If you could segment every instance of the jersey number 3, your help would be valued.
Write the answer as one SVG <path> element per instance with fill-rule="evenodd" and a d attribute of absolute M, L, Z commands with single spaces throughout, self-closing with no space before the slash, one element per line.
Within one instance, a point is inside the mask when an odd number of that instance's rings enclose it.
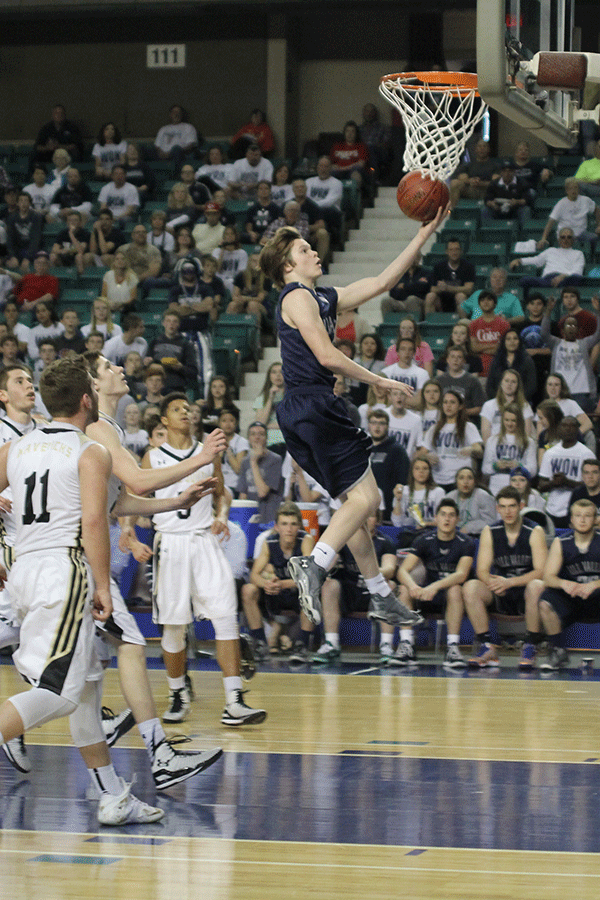
<path fill-rule="evenodd" d="M 32 473 L 29 477 L 24 480 L 27 488 L 26 492 L 24 512 L 22 518 L 23 525 L 30 525 L 34 523 L 48 523 L 50 515 L 47 509 L 48 486 L 49 470 L 46 470 L 40 478 L 41 492 L 40 501 L 41 509 L 36 516 L 33 506 L 33 495 L 36 485 L 37 473 Z"/>

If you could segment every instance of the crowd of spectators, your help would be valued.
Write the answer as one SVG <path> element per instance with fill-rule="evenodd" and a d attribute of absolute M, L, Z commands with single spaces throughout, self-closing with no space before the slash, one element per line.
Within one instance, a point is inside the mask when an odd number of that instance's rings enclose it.
<path fill-rule="evenodd" d="M 354 122 L 346 122 L 342 139 L 316 161 L 312 176 L 299 178 L 290 162 L 273 165 L 274 139 L 259 109 L 232 139 L 231 160 L 220 143 L 205 147 L 182 107 L 174 105 L 152 148 L 143 148 L 124 138 L 114 122 L 103 123 L 88 156 L 79 132 L 59 105 L 35 142 L 29 170 L 18 185 L 5 182 L 0 221 L 0 298 L 5 316 L 0 328 L 1 365 L 28 360 L 36 377 L 58 355 L 98 348 L 125 371 L 130 393 L 118 410 L 132 453 L 141 454 L 157 426 L 157 405 L 169 390 L 188 391 L 200 429 L 223 428 L 229 444 L 222 463 L 227 485 L 236 498 L 256 500 L 261 522 L 277 521 L 281 502 L 319 503 L 319 523 L 326 523 L 331 497 L 287 456 L 274 414 L 284 389 L 280 363 L 273 363 L 253 407 L 255 420 L 245 435 L 239 435 L 239 410 L 225 374 L 207 379 L 203 339 L 223 316 L 250 314 L 264 339 L 272 332 L 275 293 L 258 266 L 258 252 L 281 225 L 291 225 L 316 248 L 325 266 L 344 229 L 344 180 L 372 198 L 380 173 L 389 162 L 389 136 L 369 103 L 363 111 L 363 134 Z M 339 379 L 336 386 L 355 421 L 367 430 L 373 442 L 372 467 L 381 491 L 380 521 L 399 527 L 404 548 L 437 525 L 439 501 L 448 496 L 457 504 L 453 533 L 475 537 L 497 517 L 495 496 L 510 485 L 556 529 L 569 526 L 569 497 L 585 483 L 583 461 L 596 458 L 597 359 L 600 346 L 600 304 L 594 296 L 591 311 L 581 306 L 587 266 L 593 264 L 600 224 L 596 182 L 600 179 L 600 142 L 564 184 L 565 196 L 556 200 L 534 235 L 532 213 L 554 179 L 551 163 L 533 159 L 523 141 L 507 159 L 492 159 L 487 142 L 480 140 L 449 182 L 452 201 L 475 200 L 480 226 L 514 222 L 514 236 L 533 235 L 533 245 L 502 259 L 482 277 L 452 219 L 445 225 L 445 255 L 436 261 L 417 259 L 382 304 L 383 316 L 400 312 L 397 339 L 387 347 L 370 321 L 351 311 L 337 321 L 336 340 L 341 349 L 365 367 L 412 386 L 412 398 L 399 391 L 379 392 Z M 324 602 L 326 639 L 316 661 L 334 658 L 340 647 L 334 636 L 347 586 L 360 606 L 360 579 L 341 558 L 340 575 Z M 452 314 L 445 349 L 435 353 L 419 329 L 439 313 Z M 65 278 L 99 287 L 86 308 L 60 300 Z M 161 298 L 160 323 L 146 336 L 148 303 L 153 296 Z M 274 598 L 262 574 L 254 569 L 250 582 Z M 382 633 L 382 654 L 392 658 L 390 634 Z M 308 641 L 304 638 L 295 655 L 306 662 Z M 447 627 L 454 635 L 457 591 Z M 276 553 L 291 546 L 280 530 Z M 523 266 L 541 268 L 540 276 L 528 272 L 511 275 Z M 390 579 L 386 548 L 379 555 Z M 403 584 L 411 595 L 411 568 Z M 263 633 L 253 634 L 262 650 Z M 249 591 L 249 609 L 257 594 Z"/>

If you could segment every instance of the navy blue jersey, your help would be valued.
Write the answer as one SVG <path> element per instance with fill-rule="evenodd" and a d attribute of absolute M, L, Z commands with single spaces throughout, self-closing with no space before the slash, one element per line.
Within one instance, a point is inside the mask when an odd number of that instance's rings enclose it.
<path fill-rule="evenodd" d="M 426 583 L 431 584 L 455 572 L 460 559 L 465 556 L 474 557 L 475 551 L 474 541 L 467 535 L 457 532 L 452 540 L 448 541 L 439 540 L 436 529 L 417 536 L 410 547 L 409 552 L 419 557 L 426 570 Z"/>
<path fill-rule="evenodd" d="M 348 584 L 353 584 L 357 586 L 364 587 L 364 580 L 356 563 L 354 556 L 345 544 L 339 554 L 339 562 L 333 573 L 336 578 Z M 396 549 L 391 541 L 384 535 L 375 532 L 372 538 L 378 564 L 381 565 L 382 558 L 386 554 L 396 555 Z"/>
<path fill-rule="evenodd" d="M 282 290 L 276 308 L 276 316 L 277 330 L 281 346 L 282 369 L 286 388 L 321 385 L 333 389 L 335 377 L 331 371 L 320 364 L 302 337 L 299 330 L 291 327 L 284 322 L 281 313 L 282 300 L 291 291 L 301 288 L 308 291 L 318 302 L 320 316 L 331 341 L 334 341 L 337 312 L 337 292 L 335 288 L 329 287 L 311 289 L 299 283 L 290 283 Z"/>
<path fill-rule="evenodd" d="M 285 555 L 280 545 L 279 535 L 276 531 L 266 539 L 269 555 L 269 562 L 273 567 L 276 577 L 282 580 L 286 580 L 291 578 L 287 568 L 289 560 L 292 556 L 301 556 L 301 544 L 307 533 L 301 529 L 299 531 L 293 548 L 288 556 Z"/>
<path fill-rule="evenodd" d="M 519 576 L 532 571 L 533 563 L 530 540 L 535 524 L 524 518 L 514 547 L 509 544 L 504 524 L 500 522 L 490 526 L 493 548 L 493 559 L 492 572 L 503 577 L 510 577 Z"/>
<path fill-rule="evenodd" d="M 575 543 L 575 535 L 571 533 L 560 537 L 563 561 L 558 577 L 563 579 L 580 583 L 588 583 L 600 579 L 600 536 L 599 532 L 595 532 L 586 552 L 582 552 Z"/>

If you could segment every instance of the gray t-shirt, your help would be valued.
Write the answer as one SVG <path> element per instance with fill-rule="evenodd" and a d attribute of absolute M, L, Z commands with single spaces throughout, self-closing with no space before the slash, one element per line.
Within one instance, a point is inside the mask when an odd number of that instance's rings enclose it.
<path fill-rule="evenodd" d="M 245 494 L 247 499 L 258 501 L 258 513 L 261 522 L 265 523 L 275 521 L 277 510 L 283 498 L 282 458 L 277 454 L 267 450 L 264 455 L 259 461 L 259 470 L 263 479 L 270 489 L 269 494 L 262 499 L 259 497 L 252 473 L 249 456 L 242 460 L 237 486 L 238 492 Z"/>
<path fill-rule="evenodd" d="M 464 398 L 466 408 L 469 409 L 482 406 L 486 399 L 483 388 L 479 379 L 475 376 L 465 371 L 459 378 L 453 377 L 446 372 L 436 377 L 442 388 L 442 392 L 449 388 L 453 388 L 459 391 Z"/>

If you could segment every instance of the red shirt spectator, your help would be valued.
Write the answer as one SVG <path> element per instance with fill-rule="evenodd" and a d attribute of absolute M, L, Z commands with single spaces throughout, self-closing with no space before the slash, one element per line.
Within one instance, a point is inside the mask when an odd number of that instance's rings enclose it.
<path fill-rule="evenodd" d="M 232 145 L 243 138 L 248 137 L 258 144 L 263 155 L 272 152 L 275 146 L 273 133 L 269 126 L 265 121 L 264 113 L 259 109 L 254 109 L 251 114 L 250 121 L 243 126 L 233 137 L 231 141 Z"/>
<path fill-rule="evenodd" d="M 369 161 L 369 156 L 367 146 L 359 139 L 358 128 L 354 122 L 347 122 L 344 128 L 344 141 L 334 144 L 330 152 L 330 158 L 333 168 L 333 174 L 346 171 L 349 173 L 354 170 L 360 170 L 366 167 Z"/>
<path fill-rule="evenodd" d="M 41 300 L 51 303 L 55 303 L 59 296 L 60 286 L 58 278 L 49 274 L 49 257 L 45 251 L 39 251 L 34 261 L 34 274 L 26 274 L 16 283 L 13 289 L 13 294 L 21 309 L 26 311 L 34 308 L 37 303 Z"/>
<path fill-rule="evenodd" d="M 495 314 L 496 296 L 490 291 L 484 290 L 479 295 L 478 302 L 482 311 L 482 315 L 476 319 L 470 321 L 469 328 L 472 350 L 480 356 L 483 368 L 482 376 L 487 377 L 494 356 L 497 350 L 501 338 L 511 327 L 509 322 L 502 316 Z"/>

